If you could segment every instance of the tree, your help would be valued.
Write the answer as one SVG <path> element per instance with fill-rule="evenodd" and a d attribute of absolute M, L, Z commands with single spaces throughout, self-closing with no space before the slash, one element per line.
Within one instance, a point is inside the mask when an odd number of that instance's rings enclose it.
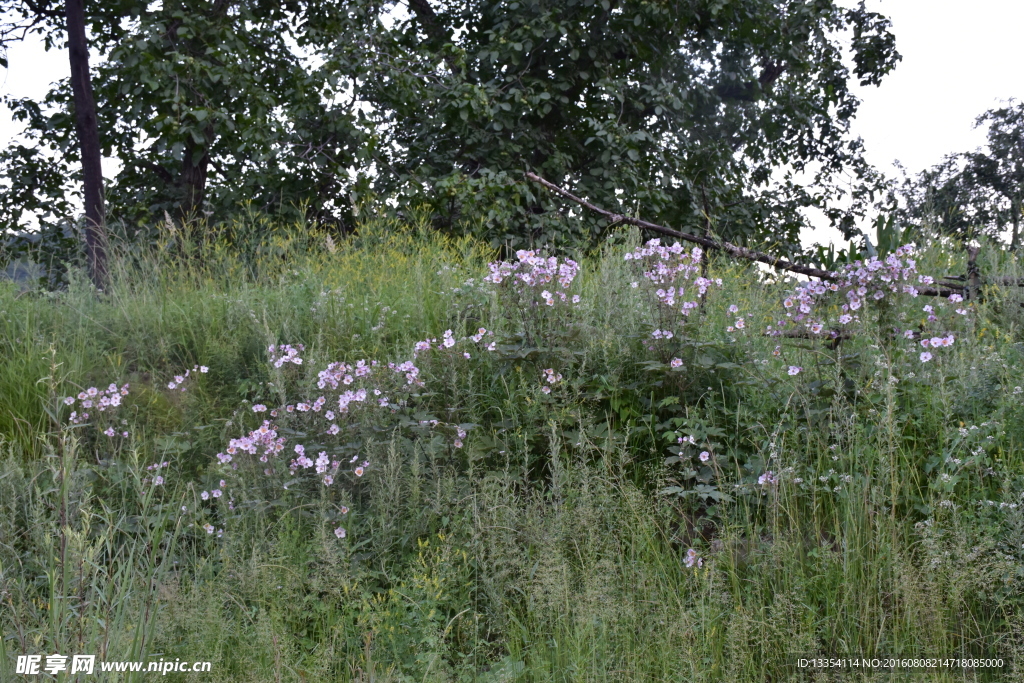
<path fill-rule="evenodd" d="M 641 211 L 647 219 L 691 231 L 714 230 L 734 241 L 767 239 L 797 249 L 802 206 L 823 205 L 841 190 L 831 180 L 841 171 L 866 175 L 859 143 L 846 135 L 858 103 L 847 87 L 851 77 L 875 85 L 899 60 L 887 19 L 864 8 L 843 9 L 829 0 L 644 0 L 410 0 L 406 17 L 392 1 L 365 0 L 350 4 L 345 40 L 339 42 L 328 64 L 349 78 L 377 135 L 372 152 L 377 169 L 372 186 L 380 196 L 398 196 L 400 204 L 427 203 L 440 226 L 452 228 L 462 219 L 484 216 L 485 234 L 497 242 L 590 235 L 603 225 L 559 208 L 550 197 L 521 182 L 523 171 L 533 171 L 620 214 Z M 842 58 L 841 33 L 848 33 L 853 50 L 852 74 Z M 833 221 L 852 231 L 851 217 L 832 209 Z M 810 190 L 797 181 L 797 173 L 814 171 Z"/>
<path fill-rule="evenodd" d="M 139 0 L 102 0 L 90 8 L 89 23 L 93 50 L 104 58 L 95 70 L 102 154 L 120 161 L 121 170 L 109 185 L 106 195 L 116 217 L 131 226 L 161 222 L 166 213 L 183 222 L 211 213 L 226 219 L 247 201 L 262 211 L 275 212 L 305 207 L 307 217 L 337 225 L 349 222 L 348 172 L 362 143 L 349 107 L 332 105 L 334 75 L 307 64 L 322 42 L 338 38 L 332 25 L 336 4 L 317 0 L 286 2 L 274 0 L 170 0 L 159 5 Z M 47 163 L 62 167 L 79 160 L 79 154 L 69 143 L 74 120 L 69 116 L 76 94 L 73 82 L 63 81 L 42 102 L 8 100 L 15 117 L 25 122 L 34 146 L 10 149 L 0 159 L 12 193 L 27 201 L 0 214 L 0 222 L 15 227 L 28 209 L 55 213 L 67 190 L 52 181 L 33 185 L 29 180 Z M 43 149 L 58 152 L 47 159 Z"/>
<path fill-rule="evenodd" d="M 999 240 L 1009 223 L 1011 249 L 1019 247 L 1021 214 L 1024 209 L 1024 105 L 1011 100 L 1006 106 L 987 111 L 976 119 L 976 126 L 988 125 L 986 147 L 973 152 L 948 154 L 940 164 L 922 172 L 915 178 L 905 180 L 901 193 L 906 206 L 904 213 L 905 219 L 911 222 L 929 220 L 943 232 L 968 240 L 983 234 Z"/>
<path fill-rule="evenodd" d="M 0 14 L 12 16 L 14 20 L 0 27 L 0 48 L 5 48 L 8 41 L 23 38 L 29 30 L 49 30 L 48 47 L 53 33 L 60 32 L 62 19 L 69 53 L 74 123 L 81 164 L 85 218 L 86 255 L 90 277 L 97 288 L 102 289 L 107 282 L 105 213 L 98 123 L 89 66 L 89 53 L 86 37 L 84 7 L 83 0 L 66 0 L 63 13 L 47 0 L 24 0 L 10 5 L 0 3 Z M 8 67 L 6 56 L 0 65 Z"/>

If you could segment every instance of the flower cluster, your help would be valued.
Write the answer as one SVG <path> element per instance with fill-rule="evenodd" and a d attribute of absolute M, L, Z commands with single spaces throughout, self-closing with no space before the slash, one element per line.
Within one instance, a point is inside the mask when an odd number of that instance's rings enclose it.
<path fill-rule="evenodd" d="M 815 335 L 823 334 L 826 328 L 824 314 L 815 312 L 829 295 L 837 295 L 842 301 L 836 321 L 841 327 L 860 321 L 859 312 L 869 302 L 891 298 L 895 295 L 919 296 L 918 286 L 932 285 L 934 281 L 932 277 L 918 274 L 912 246 L 903 246 L 883 259 L 874 257 L 849 264 L 833 274 L 832 282 L 812 281 L 801 283 L 783 302 L 786 317 L 778 321 L 776 326 L 767 328 L 768 335 L 777 336 L 782 335 L 782 329 L 792 323 L 800 325 Z M 954 339 L 952 334 L 939 338 L 922 339 L 922 346 L 928 347 L 933 339 L 939 339 L 940 343 L 931 346 L 951 346 Z M 939 321 L 934 305 L 925 305 L 929 323 Z M 948 300 L 955 305 L 963 301 L 962 296 L 953 293 Z M 922 363 L 932 359 L 932 353 L 925 351 L 919 356 Z M 918 335 L 912 330 L 906 330 L 903 334 L 906 339 L 913 339 Z M 956 314 L 967 315 L 966 309 L 957 306 Z M 840 334 L 838 330 L 830 330 L 827 334 L 833 338 Z M 943 301 L 936 306 L 944 306 Z"/>
<path fill-rule="evenodd" d="M 235 455 L 241 452 L 259 456 L 259 462 L 268 463 L 269 457 L 274 456 L 283 451 L 285 439 L 279 436 L 273 425 L 268 421 L 264 421 L 260 427 L 252 431 L 246 436 L 230 440 L 227 449 L 223 452 L 216 455 L 219 462 L 223 465 L 231 464 Z M 266 407 L 257 405 L 254 409 Z"/>
<path fill-rule="evenodd" d="M 152 482 L 154 486 L 161 486 L 164 482 L 164 477 L 160 474 L 160 470 L 169 467 L 169 461 L 164 461 L 159 463 L 154 463 L 146 467 L 147 472 L 150 472 L 154 474 Z"/>
<path fill-rule="evenodd" d="M 539 299 L 547 306 L 554 306 L 556 301 L 575 304 L 580 303 L 580 296 L 567 293 L 579 271 L 578 263 L 570 259 L 560 260 L 554 257 L 542 257 L 532 250 L 520 250 L 516 252 L 517 261 L 492 262 L 489 266 L 490 274 L 484 278 L 485 282 L 497 285 L 507 280 L 511 280 L 516 291 L 521 294 L 540 287 Z M 534 300 L 535 305 L 541 303 Z"/>
<path fill-rule="evenodd" d="M 699 271 L 704 254 L 700 248 L 695 246 L 687 252 L 677 241 L 670 246 L 662 245 L 660 239 L 652 239 L 642 247 L 624 255 L 625 260 L 641 263 L 644 268 L 643 276 L 654 285 L 659 287 L 654 292 L 660 304 L 669 309 L 678 309 L 682 315 L 688 316 L 692 310 L 698 307 L 698 302 L 694 300 L 686 301 L 686 289 L 682 282 L 687 282 Z M 692 279 L 698 295 L 703 296 L 713 284 L 722 287 L 721 279 L 714 280 L 698 276 Z"/>
<path fill-rule="evenodd" d="M 546 394 L 551 394 L 551 385 L 554 385 L 560 382 L 563 378 L 562 373 L 557 373 L 551 368 L 543 370 L 542 377 L 542 381 L 547 383 L 541 387 L 541 391 Z"/>
<path fill-rule="evenodd" d="M 684 560 L 684 563 L 687 568 L 691 568 L 695 566 L 699 568 L 703 566 L 703 560 L 695 549 L 691 548 L 687 550 Z"/>
<path fill-rule="evenodd" d="M 76 407 L 83 411 L 73 410 L 68 418 L 72 424 L 79 424 L 88 420 L 90 416 L 86 410 L 96 409 L 97 411 L 111 413 L 121 405 L 122 397 L 127 396 L 129 392 L 129 387 L 127 383 L 120 387 L 112 383 L 105 389 L 100 389 L 96 387 L 90 387 L 80 392 L 75 396 L 68 396 L 62 400 L 64 405 Z M 109 436 L 114 436 L 115 432 L 111 428 L 103 432 Z"/>
<path fill-rule="evenodd" d="M 415 358 L 422 352 L 434 350 L 446 350 L 451 349 L 460 343 L 471 341 L 476 344 L 481 344 L 485 338 L 494 338 L 494 332 L 482 327 L 476 333 L 467 337 L 456 339 L 452 330 L 446 330 L 440 342 L 435 338 L 430 338 L 415 343 L 413 354 Z M 496 341 L 491 340 L 483 347 L 489 351 L 494 351 L 497 347 Z M 471 353 L 462 351 L 462 356 L 467 359 L 471 359 Z"/>
<path fill-rule="evenodd" d="M 184 375 L 175 375 L 172 381 L 168 382 L 167 388 L 173 390 L 180 389 L 181 392 L 186 390 L 185 383 L 189 377 L 191 372 L 198 372 L 204 374 L 208 372 L 209 368 L 206 366 L 195 365 L 191 371 L 187 370 L 185 371 Z"/>
<path fill-rule="evenodd" d="M 300 344 L 293 345 L 285 344 L 283 345 L 269 345 L 268 350 L 270 355 L 270 359 L 275 368 L 281 368 L 284 364 L 289 363 L 297 365 L 301 365 L 304 360 L 298 354 L 304 350 L 304 345 Z"/>

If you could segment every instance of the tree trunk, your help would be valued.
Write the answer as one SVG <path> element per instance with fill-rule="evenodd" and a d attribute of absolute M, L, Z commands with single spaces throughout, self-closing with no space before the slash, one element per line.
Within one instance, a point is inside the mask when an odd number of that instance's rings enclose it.
<path fill-rule="evenodd" d="M 1020 199 L 1015 199 L 1011 202 L 1012 224 L 1013 226 L 1010 246 L 1013 251 L 1018 247 L 1019 234 L 1019 226 L 1022 210 L 1021 202 Z"/>
<path fill-rule="evenodd" d="M 84 13 L 84 0 L 66 0 L 65 8 L 76 130 L 81 154 L 84 184 L 83 193 L 86 223 L 85 228 L 86 251 L 90 277 L 98 289 L 103 289 L 107 282 L 107 245 L 101 155 L 96 108 L 90 77 Z"/>
<path fill-rule="evenodd" d="M 205 197 L 205 190 L 210 159 L 209 148 L 212 143 L 213 130 L 211 125 L 204 131 L 205 143 L 202 147 L 189 138 L 183 155 L 181 180 L 183 191 L 183 197 L 180 210 L 183 222 L 199 217 Z"/>

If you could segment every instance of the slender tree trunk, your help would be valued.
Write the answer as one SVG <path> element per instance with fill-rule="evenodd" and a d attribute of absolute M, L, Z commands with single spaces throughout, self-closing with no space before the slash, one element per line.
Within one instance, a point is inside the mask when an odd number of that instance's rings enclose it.
<path fill-rule="evenodd" d="M 81 154 L 84 184 L 83 192 L 86 223 L 85 228 L 86 251 L 90 276 L 97 288 L 103 289 L 107 282 L 107 247 L 101 154 L 96 107 L 89 73 L 88 48 L 85 29 L 84 0 L 66 0 L 65 8 L 74 105 L 75 125 Z"/>
<path fill-rule="evenodd" d="M 1012 224 L 1013 226 L 1011 240 L 1011 249 L 1016 249 L 1018 245 L 1019 235 L 1019 225 L 1022 211 L 1022 207 L 1020 199 L 1015 199 L 1011 202 Z"/>

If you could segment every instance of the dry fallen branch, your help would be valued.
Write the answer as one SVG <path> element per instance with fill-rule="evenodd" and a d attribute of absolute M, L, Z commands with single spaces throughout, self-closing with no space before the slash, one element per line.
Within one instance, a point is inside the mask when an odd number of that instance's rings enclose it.
<path fill-rule="evenodd" d="M 735 257 L 766 264 L 778 270 L 788 271 L 827 281 L 835 280 L 837 276 L 832 272 L 799 264 L 761 252 L 722 241 L 683 232 L 636 218 L 613 213 L 596 206 L 578 197 L 531 172 L 524 174 L 529 179 L 574 202 L 593 212 L 606 217 L 613 224 L 622 223 L 633 225 L 642 229 L 672 237 L 700 245 L 707 248 L 723 251 Z M 918 292 L 923 295 L 947 297 L 957 292 L 962 286 L 949 283 L 946 288 L 919 287 Z"/>

